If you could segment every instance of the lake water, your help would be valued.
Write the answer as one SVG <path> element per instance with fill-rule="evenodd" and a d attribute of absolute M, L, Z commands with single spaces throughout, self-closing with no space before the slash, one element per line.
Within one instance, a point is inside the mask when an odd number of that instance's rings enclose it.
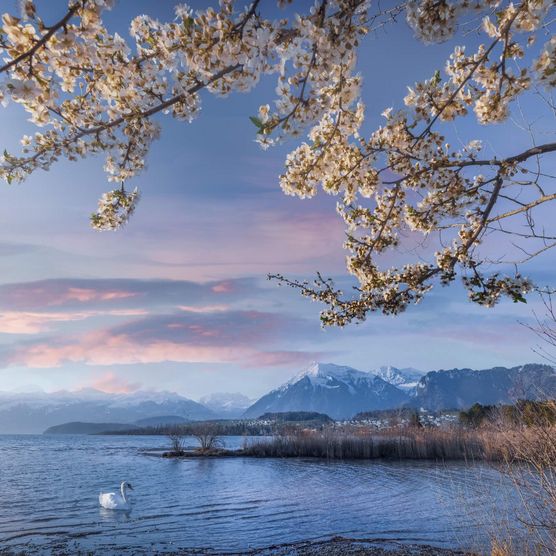
<path fill-rule="evenodd" d="M 489 543 L 489 527 L 498 528 L 498 521 L 515 519 L 510 507 L 513 501 L 505 496 L 507 482 L 497 471 L 486 465 L 440 464 L 425 462 L 331 462 L 302 459 L 263 459 L 235 458 L 172 460 L 145 455 L 141 450 L 168 446 L 164 437 L 110 436 L 32 436 L 0 435 L 0 547 L 36 554 L 93 550 L 103 554 L 137 554 L 206 547 L 222 550 L 235 550 L 338 535 L 362 538 L 395 539 L 411 543 L 426 543 L 440 546 L 486 550 Z M 134 486 L 132 512 L 124 513 L 103 510 L 98 504 L 98 491 L 115 490 L 123 479 Z M 240 447 L 242 438 L 226 438 L 226 447 Z"/>

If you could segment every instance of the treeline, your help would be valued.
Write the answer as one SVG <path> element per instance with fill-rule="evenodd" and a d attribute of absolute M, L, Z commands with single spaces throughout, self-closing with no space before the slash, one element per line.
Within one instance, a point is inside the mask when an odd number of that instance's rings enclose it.
<path fill-rule="evenodd" d="M 530 427 L 533 426 L 551 426 L 556 425 L 556 400 L 540 401 L 521 400 L 513 405 L 484 405 L 477 403 L 466 411 L 460 411 L 459 418 L 461 424 L 468 427 L 475 428 L 482 427 L 488 425 L 497 424 L 509 426 L 522 425 Z"/>
<path fill-rule="evenodd" d="M 280 423 L 289 422 L 287 423 L 316 424 L 333 423 L 334 420 L 326 414 L 317 412 L 303 411 L 289 411 L 287 412 L 268 412 L 262 415 L 257 419 L 260 421 L 272 421 Z"/>
<path fill-rule="evenodd" d="M 351 420 L 357 422 L 363 421 L 384 420 L 393 421 L 397 420 L 402 421 L 415 420 L 418 416 L 418 412 L 416 409 L 405 407 L 395 409 L 389 409 L 368 411 L 357 413 Z M 436 413 L 430 412 L 432 414 Z"/>

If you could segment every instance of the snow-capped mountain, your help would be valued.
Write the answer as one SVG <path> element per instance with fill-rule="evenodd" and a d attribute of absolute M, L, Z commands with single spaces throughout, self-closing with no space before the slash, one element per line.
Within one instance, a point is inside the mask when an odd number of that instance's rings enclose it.
<path fill-rule="evenodd" d="M 416 387 L 419 381 L 419 380 L 427 373 L 410 367 L 401 369 L 391 366 L 381 366 L 378 370 L 370 371 L 389 383 L 404 390 L 408 391 Z"/>
<path fill-rule="evenodd" d="M 280 387 L 265 395 L 245 411 L 244 417 L 253 418 L 268 412 L 301 411 L 314 411 L 327 414 L 334 419 L 349 418 L 361 411 L 399 407 L 409 399 L 407 394 L 374 374 L 360 371 L 350 367 L 332 364 L 314 363 Z"/>
<path fill-rule="evenodd" d="M 75 392 L 61 391 L 48 394 L 43 392 L 21 393 L 0 392 L 0 433 L 40 433 L 51 426 L 73 421 L 92 422 L 132 423 L 141 419 L 169 415 L 183 417 L 189 420 L 198 420 L 215 418 L 215 414 L 203 405 L 175 393 L 168 392 L 140 391 L 128 394 L 111 394 L 92 389 L 85 389 Z"/>
<path fill-rule="evenodd" d="M 255 401 L 240 393 L 215 393 L 205 396 L 200 399 L 200 403 L 212 410 L 218 417 L 231 419 L 240 417 L 244 412 L 244 411 Z"/>

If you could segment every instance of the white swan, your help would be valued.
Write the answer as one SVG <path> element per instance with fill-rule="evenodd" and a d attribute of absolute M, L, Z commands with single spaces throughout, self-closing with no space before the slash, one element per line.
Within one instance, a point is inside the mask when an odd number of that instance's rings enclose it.
<path fill-rule="evenodd" d="M 131 510 L 131 505 L 126 496 L 126 488 L 133 490 L 132 485 L 125 481 L 121 483 L 120 492 L 100 493 L 99 496 L 99 502 L 101 506 L 107 509 L 118 510 Z"/>

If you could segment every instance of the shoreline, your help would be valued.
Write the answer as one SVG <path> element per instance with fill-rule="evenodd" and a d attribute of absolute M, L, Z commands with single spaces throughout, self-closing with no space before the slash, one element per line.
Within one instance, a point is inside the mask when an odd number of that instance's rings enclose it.
<path fill-rule="evenodd" d="M 478 553 L 456 549 L 442 548 L 424 544 L 405 543 L 397 541 L 381 539 L 366 539 L 350 538 L 339 536 L 335 536 L 322 540 L 310 540 L 279 544 L 261 548 L 238 552 L 207 552 L 205 556 L 478 556 Z M 175 556 L 189 554 L 186 552 L 178 552 Z"/>
<path fill-rule="evenodd" d="M 428 458 L 418 457 L 394 457 L 390 456 L 362 457 L 349 457 L 345 458 L 331 457 L 327 457 L 320 455 L 299 455 L 295 454 L 279 455 L 263 455 L 250 453 L 241 449 L 235 450 L 225 450 L 218 452 L 209 452 L 205 453 L 195 450 L 188 450 L 181 453 L 175 453 L 161 449 L 157 450 L 149 450 L 139 450 L 142 455 L 158 458 L 182 460 L 195 459 L 244 458 L 261 460 L 266 459 L 303 459 L 329 461 L 411 461 L 448 462 L 481 463 L 494 463 L 485 459 L 471 458 L 459 458 L 435 457 Z"/>
<path fill-rule="evenodd" d="M 195 548 L 156 552 L 168 556 L 479 556 L 479 553 L 459 549 L 441 548 L 426 544 L 405 543 L 393 540 L 383 539 L 349 538 L 340 536 L 333 536 L 327 539 L 299 541 L 288 543 L 281 543 L 259 548 L 255 548 L 237 551 L 221 551 L 210 548 Z M 143 550 L 136 547 L 127 549 L 119 547 L 104 547 L 98 551 L 67 549 L 59 545 L 57 549 L 51 552 L 55 556 L 85 555 L 90 556 L 96 553 L 109 554 L 113 549 L 116 553 L 127 554 L 129 550 L 133 554 L 142 554 Z M 0 556 L 24 556 L 34 554 L 34 551 L 4 549 L 0 548 Z M 151 546 L 150 550 L 145 549 L 145 554 L 153 554 Z"/>

